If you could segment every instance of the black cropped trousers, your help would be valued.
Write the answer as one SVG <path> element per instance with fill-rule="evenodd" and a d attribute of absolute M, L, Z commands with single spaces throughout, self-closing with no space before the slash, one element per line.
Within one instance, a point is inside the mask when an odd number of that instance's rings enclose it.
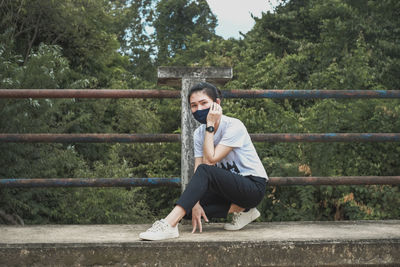
<path fill-rule="evenodd" d="M 260 203 L 264 196 L 267 182 L 265 178 L 254 176 L 243 176 L 215 166 L 200 164 L 198 168 L 179 199 L 176 204 L 184 208 L 186 212 L 185 218 L 191 218 L 192 207 L 199 201 L 208 218 L 225 218 L 230 208 L 231 204 L 235 204 L 243 208 L 247 209 L 255 207 Z"/>

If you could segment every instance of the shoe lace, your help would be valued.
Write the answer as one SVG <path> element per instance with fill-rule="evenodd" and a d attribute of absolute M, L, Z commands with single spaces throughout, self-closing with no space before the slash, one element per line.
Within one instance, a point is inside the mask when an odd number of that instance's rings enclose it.
<path fill-rule="evenodd" d="M 150 232 L 155 232 L 164 231 L 166 229 L 167 225 L 164 223 L 160 221 L 155 221 L 157 222 L 153 223 L 152 227 L 147 230 Z"/>
<path fill-rule="evenodd" d="M 232 224 L 235 225 L 238 223 L 238 220 L 241 214 L 241 212 L 235 213 L 237 212 L 234 212 L 232 218 Z"/>

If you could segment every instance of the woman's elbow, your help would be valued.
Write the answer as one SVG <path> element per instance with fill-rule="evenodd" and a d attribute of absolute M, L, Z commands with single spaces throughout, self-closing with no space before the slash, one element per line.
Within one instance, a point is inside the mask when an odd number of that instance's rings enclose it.
<path fill-rule="evenodd" d="M 213 160 L 206 157 L 204 157 L 203 160 L 203 164 L 210 165 L 214 165 L 218 162 L 213 161 Z"/>

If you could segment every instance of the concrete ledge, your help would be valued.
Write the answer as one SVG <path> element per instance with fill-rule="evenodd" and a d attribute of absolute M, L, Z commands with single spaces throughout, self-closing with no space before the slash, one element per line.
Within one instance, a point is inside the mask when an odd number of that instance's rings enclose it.
<path fill-rule="evenodd" d="M 233 232 L 224 231 L 221 224 L 206 224 L 202 234 L 190 234 L 190 225 L 180 226 L 180 238 L 167 241 L 153 242 L 139 241 L 138 234 L 150 225 L 55 225 L 16 227 L 12 226 L 0 226 L 0 266 L 172 266 L 223 266 L 227 265 L 264 266 L 400 266 L 400 221 L 347 221 L 343 222 L 292 222 L 270 223 L 253 223 L 241 231 Z"/>
<path fill-rule="evenodd" d="M 222 85 L 226 83 L 232 79 L 233 75 L 233 71 L 231 67 L 179 67 L 167 66 L 163 66 L 158 68 L 158 84 L 163 85 L 180 86 L 182 83 L 182 78 L 187 78 L 196 79 L 203 78 L 207 81 L 215 84 Z"/>

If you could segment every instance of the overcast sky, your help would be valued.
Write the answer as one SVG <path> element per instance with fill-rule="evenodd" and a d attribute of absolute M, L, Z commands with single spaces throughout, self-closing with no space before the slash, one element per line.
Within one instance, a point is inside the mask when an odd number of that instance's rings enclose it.
<path fill-rule="evenodd" d="M 217 17 L 218 21 L 218 25 L 216 29 L 216 34 L 221 36 L 226 39 L 232 37 L 237 39 L 240 38 L 239 31 L 245 33 L 251 29 L 254 25 L 254 21 L 251 17 L 251 13 L 252 14 L 257 17 L 261 17 L 261 12 L 272 11 L 278 0 L 207 0 L 208 3 L 212 11 Z"/>

